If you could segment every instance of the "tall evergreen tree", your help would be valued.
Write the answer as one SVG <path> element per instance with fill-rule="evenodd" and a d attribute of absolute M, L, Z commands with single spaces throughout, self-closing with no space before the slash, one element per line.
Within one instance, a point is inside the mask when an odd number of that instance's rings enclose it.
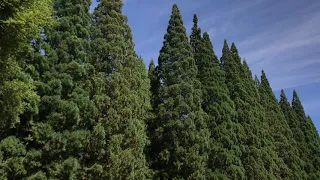
<path fill-rule="evenodd" d="M 96 127 L 97 131 L 97 138 L 92 138 L 90 152 L 92 156 L 99 160 L 96 162 L 92 162 L 92 171 L 97 165 L 101 168 L 102 172 L 93 172 L 92 176 L 95 177 L 95 173 L 101 174 L 101 178 L 112 179 L 146 179 L 148 172 L 144 150 L 147 143 L 147 138 L 145 129 L 145 125 L 150 107 L 150 95 L 149 90 L 150 84 L 143 60 L 136 55 L 132 38 L 131 30 L 127 22 L 127 17 L 122 14 L 123 1 L 119 0 L 102 0 L 94 12 L 93 25 L 92 44 L 94 53 L 93 60 L 95 67 L 99 73 L 99 77 L 105 76 L 105 84 L 97 95 L 103 104 L 107 103 L 105 107 L 100 108 L 99 122 Z M 95 144 L 99 144 L 100 149 L 95 149 Z"/>
<path fill-rule="evenodd" d="M 249 179 L 279 179 L 280 177 L 277 165 L 277 156 L 274 145 L 272 143 L 272 138 L 268 134 L 269 127 L 264 121 L 264 115 L 263 110 L 259 102 L 259 96 L 252 79 L 252 76 L 249 67 L 241 64 L 241 59 L 238 53 L 238 51 L 234 43 L 232 45 L 230 51 L 226 41 L 225 40 L 221 60 L 221 66 L 226 74 L 226 83 L 230 92 L 230 98 L 234 101 L 237 113 L 238 113 L 237 120 L 244 128 L 246 136 L 243 142 L 241 142 L 242 152 L 241 159 L 246 171 L 246 177 Z"/>
<path fill-rule="evenodd" d="M 259 87 L 260 98 L 260 102 L 263 107 L 265 111 L 265 119 L 268 124 L 270 128 L 270 132 L 273 138 L 273 142 L 276 147 L 277 152 L 278 156 L 282 158 L 282 161 L 286 164 L 278 164 L 281 174 L 281 178 L 286 179 L 302 179 L 301 174 L 303 173 L 299 164 L 301 160 L 297 154 L 299 154 L 297 147 L 290 128 L 274 94 L 264 71 L 262 71 L 261 79 L 261 83 Z"/>
<path fill-rule="evenodd" d="M 292 146 L 296 146 L 299 152 L 297 153 L 293 156 L 292 157 L 296 156 L 301 158 L 300 161 L 296 162 L 297 166 L 301 167 L 300 168 L 300 178 L 299 176 L 296 176 L 296 178 L 305 179 L 307 179 L 307 175 L 304 169 L 305 165 L 305 163 L 303 159 L 305 151 L 306 150 L 300 147 L 304 147 L 303 143 L 303 132 L 301 131 L 298 119 L 289 102 L 284 91 L 285 90 L 281 90 L 280 100 L 279 104 L 284 115 L 289 125 L 293 136 L 296 142 L 292 143 Z M 293 172 L 294 174 L 299 173 L 299 172 Z"/>
<path fill-rule="evenodd" d="M 159 105 L 159 93 L 158 95 L 160 84 L 157 73 L 157 68 L 154 63 L 153 58 L 150 62 L 148 71 L 148 75 L 150 80 L 150 84 L 151 102 L 151 106 L 152 108 L 150 114 L 149 120 L 147 123 L 147 132 L 148 136 L 150 139 L 151 143 L 146 148 L 146 152 L 149 165 L 149 166 L 153 164 L 154 158 L 156 155 L 153 151 L 153 149 L 157 146 L 156 144 L 151 142 L 155 142 L 157 138 L 156 135 L 155 131 L 157 127 L 157 123 L 156 118 L 157 116 L 156 111 L 156 107 L 158 103 Z"/>
<path fill-rule="evenodd" d="M 299 124 L 299 128 L 300 128 L 303 134 L 303 140 L 302 138 L 300 142 L 298 138 L 298 142 L 303 153 L 302 154 L 302 158 L 305 162 L 305 170 L 308 175 L 308 179 L 313 180 L 317 179 L 320 175 L 320 165 L 319 167 L 320 161 L 320 144 L 319 135 L 311 119 L 307 117 L 305 113 L 304 108 L 296 91 L 294 89 L 292 103 L 292 107 L 298 119 Z"/>
<path fill-rule="evenodd" d="M 195 52 L 199 54 L 199 58 L 197 62 L 199 79 L 202 84 L 202 108 L 209 116 L 208 125 L 211 131 L 211 142 L 209 154 L 209 167 L 212 172 L 209 175 L 209 179 L 217 179 L 221 178 L 232 179 L 245 179 L 245 171 L 240 158 L 241 152 L 239 145 L 245 135 L 242 127 L 236 120 L 236 113 L 234 103 L 230 98 L 228 89 L 225 83 L 225 78 L 224 73 L 219 66 L 219 61 L 214 52 L 212 44 L 208 33 L 204 33 L 203 38 L 197 46 Z"/>
<path fill-rule="evenodd" d="M 57 0 L 53 5 L 55 12 L 54 16 L 58 22 L 53 28 L 45 28 L 44 34 L 41 39 L 34 42 L 34 52 L 33 59 L 29 61 L 31 68 L 37 70 L 32 74 L 37 81 L 37 89 L 38 93 L 41 97 L 39 115 L 31 121 L 28 140 L 30 155 L 28 155 L 34 163 L 27 170 L 33 173 L 32 177 L 42 177 L 62 179 L 78 179 L 83 176 L 84 153 L 89 140 L 90 134 L 97 112 L 95 105 L 91 98 L 92 84 L 90 80 L 94 73 L 94 68 L 90 63 L 88 54 L 90 47 L 89 39 L 91 16 L 89 12 L 91 0 L 69 0 L 63 1 Z"/>
<path fill-rule="evenodd" d="M 241 68 L 241 77 L 246 81 L 244 82 L 249 83 L 246 87 L 248 91 L 251 95 L 252 96 L 259 102 L 260 102 L 260 96 L 258 91 L 259 91 L 258 87 L 259 87 L 261 83 L 258 78 L 254 80 L 252 75 L 252 71 L 250 69 L 248 64 L 246 60 L 244 58 Z M 234 47 L 236 50 L 235 44 Z"/>
<path fill-rule="evenodd" d="M 193 50 L 194 57 L 196 64 L 200 59 L 200 50 L 198 49 L 200 46 L 201 38 L 202 40 L 201 34 L 201 30 L 198 26 L 198 19 L 196 14 L 194 14 L 193 20 L 194 26 L 193 24 L 192 31 L 190 37 L 190 43 Z"/>
<path fill-rule="evenodd" d="M 159 92 L 160 104 L 157 105 L 157 126 L 155 134 L 156 141 L 153 142 L 152 149 L 156 155 L 154 158 L 153 168 L 158 171 L 159 178 L 164 179 L 205 179 L 205 174 L 207 170 L 207 151 L 209 139 L 209 132 L 205 123 L 205 115 L 202 109 L 200 100 L 201 90 L 197 89 L 200 85 L 196 78 L 197 72 L 191 46 L 189 44 L 182 18 L 179 10 L 176 4 L 173 4 L 172 13 L 166 33 L 164 37 L 164 41 L 158 61 L 159 67 L 158 73 L 160 84 Z"/>
<path fill-rule="evenodd" d="M 42 40 L 37 40 L 34 46 L 35 53 L 30 65 L 27 69 L 38 82 L 37 90 L 41 97 L 40 116 L 33 121 L 30 133 L 30 147 L 34 154 L 41 152 L 36 158 L 44 166 L 38 165 L 29 167 L 31 172 L 44 171 L 46 175 L 51 178 L 55 178 L 80 177 L 83 171 L 79 171 L 82 167 L 83 153 L 89 137 L 91 125 L 94 119 L 96 112 L 93 102 L 90 99 L 91 83 L 89 80 L 94 70 L 93 66 L 88 63 L 89 37 L 89 31 L 90 15 L 89 13 L 90 1 L 56 1 L 54 7 L 56 11 L 55 16 L 59 23 L 52 29 L 45 28 L 45 35 Z M 73 166 L 75 168 L 67 168 Z M 30 71 L 33 69 L 37 71 Z"/>

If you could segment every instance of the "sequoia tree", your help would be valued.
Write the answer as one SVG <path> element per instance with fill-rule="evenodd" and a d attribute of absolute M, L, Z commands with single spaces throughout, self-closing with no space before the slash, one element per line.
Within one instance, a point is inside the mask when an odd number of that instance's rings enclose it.
<path fill-rule="evenodd" d="M 26 70 L 32 75 L 37 82 L 37 92 L 41 98 L 39 109 L 39 114 L 31 121 L 28 140 L 29 157 L 31 162 L 27 169 L 34 174 L 33 178 L 45 176 L 49 179 L 54 178 L 61 179 L 68 178 L 79 178 L 83 176 L 83 162 L 85 150 L 89 140 L 90 134 L 97 112 L 95 105 L 91 98 L 92 84 L 90 79 L 94 72 L 94 68 L 89 61 L 89 53 L 90 45 L 89 41 L 91 16 L 89 12 L 91 0 L 58 0 L 54 2 L 54 17 L 58 22 L 51 28 L 44 28 L 41 38 L 35 39 L 33 43 L 34 52 L 28 62 L 30 65 Z"/>
<path fill-rule="evenodd" d="M 300 124 L 298 119 L 289 102 L 284 91 L 285 90 L 281 90 L 280 100 L 279 104 L 288 124 L 289 124 L 293 137 L 295 141 L 292 145 L 297 147 L 298 151 L 295 156 L 298 155 L 297 157 L 300 157 L 300 161 L 296 162 L 296 165 L 300 167 L 300 171 L 296 172 L 293 173 L 295 174 L 300 173 L 300 178 L 303 179 L 307 179 L 307 175 L 305 171 L 305 166 L 304 155 L 306 151 L 304 148 L 303 133 L 300 128 Z M 296 176 L 298 179 L 299 177 Z"/>
<path fill-rule="evenodd" d="M 237 113 L 237 120 L 243 127 L 246 135 L 240 146 L 242 150 L 241 159 L 245 169 L 247 179 L 265 179 L 272 178 L 270 179 L 280 178 L 277 162 L 278 158 L 274 146 L 272 142 L 272 138 L 269 134 L 268 130 L 269 128 L 267 123 L 265 123 L 263 110 L 259 102 L 259 95 L 255 87 L 249 67 L 246 64 L 242 65 L 240 55 L 239 57 L 238 51 L 234 43 L 232 45 L 230 50 L 226 41 L 225 41 L 222 53 L 221 62 L 221 66 L 226 74 L 226 83 L 230 92 L 230 98 L 234 101 Z"/>
<path fill-rule="evenodd" d="M 207 122 L 211 132 L 209 159 L 210 179 L 228 178 L 229 179 L 245 179 L 245 171 L 240 158 L 241 151 L 239 146 L 245 135 L 241 124 L 238 123 L 236 119 L 236 113 L 234 104 L 230 97 L 229 91 L 225 82 L 225 78 L 224 73 L 219 66 L 219 61 L 214 52 L 212 44 L 208 33 L 204 33 L 202 38 L 199 42 L 195 44 L 194 52 L 198 54 L 198 59 L 197 63 L 198 69 L 198 76 L 201 83 L 202 91 L 202 102 L 201 102 L 203 110 L 208 114 L 209 118 Z"/>
<path fill-rule="evenodd" d="M 92 43 L 93 56 L 92 62 L 98 72 L 96 76 L 102 78 L 101 85 L 97 84 L 99 90 L 96 94 L 98 104 L 103 104 L 99 109 L 99 116 L 98 123 L 95 128 L 97 132 L 94 138 L 90 140 L 91 147 L 89 153 L 98 160 L 92 162 L 93 177 L 97 174 L 106 179 L 146 179 L 149 173 L 144 152 L 147 141 L 145 126 L 150 106 L 150 95 L 149 91 L 150 83 L 146 69 L 142 59 L 138 57 L 134 49 L 131 30 L 127 22 L 127 18 L 122 12 L 123 2 L 120 0 L 102 0 L 94 12 L 93 22 Z M 101 172 L 96 171 L 96 166 L 101 168 Z M 95 148 L 96 143 L 101 148 Z"/>
<path fill-rule="evenodd" d="M 320 169 L 320 165 L 319 167 L 320 161 L 320 144 L 319 135 L 311 119 L 307 117 L 305 113 L 304 108 L 296 91 L 294 89 L 292 103 L 292 107 L 297 117 L 300 130 L 302 131 L 302 136 L 294 136 L 298 138 L 297 140 L 299 144 L 300 151 L 302 152 L 301 155 L 302 160 L 304 160 L 306 164 L 304 168 L 306 172 L 308 175 L 308 179 L 313 180 L 317 179 L 319 177 Z M 299 132 L 301 131 L 296 131 Z"/>
<path fill-rule="evenodd" d="M 293 179 L 303 179 L 302 173 L 302 169 L 300 165 L 299 151 L 298 151 L 296 142 L 293 137 L 291 130 L 287 121 L 286 120 L 284 115 L 273 92 L 268 80 L 264 71 L 262 71 L 261 79 L 261 83 L 259 87 L 260 101 L 261 104 L 264 108 L 265 114 L 265 119 L 268 124 L 270 128 L 270 132 L 273 137 L 273 143 L 276 147 L 277 154 L 282 160 L 283 164 L 278 164 L 279 169 L 281 173 L 281 178 L 286 179 L 286 178 Z"/>
<path fill-rule="evenodd" d="M 201 94 L 200 83 L 196 78 L 197 72 L 192 50 L 187 37 L 186 32 L 180 12 L 176 4 L 173 4 L 172 13 L 162 47 L 158 61 L 158 74 L 160 86 L 159 91 L 159 103 L 156 108 L 157 118 L 156 120 L 157 126 L 155 134 L 155 140 L 152 146 L 154 155 L 154 162 L 152 166 L 157 172 L 158 177 L 164 179 L 205 179 L 207 168 L 207 152 L 209 144 L 209 132 L 206 126 L 205 119 L 206 116 L 201 108 Z"/>

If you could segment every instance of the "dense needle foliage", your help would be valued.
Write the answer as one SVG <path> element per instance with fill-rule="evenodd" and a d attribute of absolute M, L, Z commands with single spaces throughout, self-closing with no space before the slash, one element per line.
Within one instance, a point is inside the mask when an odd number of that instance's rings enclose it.
<path fill-rule="evenodd" d="M 135 51 L 132 33 L 126 16 L 122 14 L 123 0 L 100 0 L 93 13 L 89 13 L 91 0 L 1 0 L 0 8 L 0 179 L 25 179 L 29 180 L 64 179 L 131 179 L 233 179 L 246 180 L 269 179 L 276 180 L 281 179 L 318 180 L 320 176 L 320 138 L 311 118 L 307 115 L 296 91 L 290 104 L 283 90 L 278 101 L 263 70 L 260 80 L 257 76 L 253 79 L 251 71 L 246 60 L 242 60 L 234 42 L 230 47 L 225 39 L 220 60 L 216 55 L 208 33 L 203 33 L 198 25 L 198 16 L 194 15 L 190 38 L 188 38 L 182 17 L 178 5 L 174 4 L 161 50 L 157 62 L 151 61 L 147 70 L 143 60 Z"/>

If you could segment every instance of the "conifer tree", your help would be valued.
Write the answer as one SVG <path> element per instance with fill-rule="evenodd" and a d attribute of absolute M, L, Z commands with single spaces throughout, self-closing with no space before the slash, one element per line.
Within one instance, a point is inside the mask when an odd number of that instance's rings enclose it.
<path fill-rule="evenodd" d="M 132 38 L 131 30 L 127 22 L 127 17 L 122 14 L 123 1 L 119 0 L 103 0 L 94 11 L 92 40 L 93 54 L 93 63 L 100 77 L 105 76 L 104 81 L 106 82 L 97 96 L 103 105 L 107 103 L 105 107 L 100 108 L 98 124 L 97 125 L 97 136 L 102 138 L 93 138 L 90 142 L 93 149 L 89 154 L 98 159 L 96 162 L 92 162 L 91 170 L 94 171 L 97 165 L 101 168 L 101 172 L 92 172 L 91 176 L 101 175 L 101 178 L 108 179 L 146 179 L 149 173 L 144 152 L 147 141 L 145 126 L 150 106 L 150 95 L 149 90 L 150 84 L 143 60 L 136 55 Z M 95 150 L 94 144 L 99 144 L 102 149 Z"/>
<path fill-rule="evenodd" d="M 313 180 L 317 179 L 319 177 L 320 169 L 320 165 L 319 167 L 320 161 L 320 145 L 318 132 L 317 132 L 311 119 L 307 117 L 305 113 L 304 108 L 296 91 L 294 89 L 292 103 L 292 107 L 298 119 L 299 124 L 299 128 L 300 128 L 303 134 L 303 138 L 302 141 L 298 142 L 300 146 L 302 154 L 301 153 L 302 158 L 305 162 L 305 170 L 308 175 L 308 179 Z"/>
<path fill-rule="evenodd" d="M 89 12 L 91 0 L 68 0 L 66 1 L 55 1 L 54 6 L 55 13 L 54 16 L 58 22 L 53 28 L 45 28 L 43 38 L 35 40 L 33 47 L 34 51 L 28 63 L 31 65 L 26 69 L 37 81 L 37 91 L 41 98 L 39 109 L 39 115 L 33 118 L 31 122 L 25 125 L 31 126 L 28 132 L 28 155 L 33 164 L 27 168 L 33 178 L 44 176 L 48 178 L 65 179 L 78 179 L 83 176 L 83 163 L 85 148 L 88 143 L 93 122 L 96 116 L 96 109 L 94 103 L 91 99 L 91 93 L 92 87 L 90 79 L 94 72 L 94 68 L 89 62 L 89 27 L 91 16 Z"/>
<path fill-rule="evenodd" d="M 261 83 L 258 77 L 257 76 L 256 74 L 255 76 L 255 80 L 254 78 L 255 82 L 255 85 L 258 90 Z"/>
<path fill-rule="evenodd" d="M 262 71 L 261 79 L 261 83 L 259 87 L 260 101 L 261 105 L 264 107 L 265 113 L 265 119 L 269 126 L 270 133 L 273 137 L 273 142 L 276 147 L 277 154 L 282 160 L 284 164 L 278 164 L 281 174 L 281 178 L 286 179 L 302 179 L 301 175 L 301 167 L 299 166 L 300 158 L 296 155 L 300 153 L 297 148 L 296 143 L 293 137 L 292 133 L 283 113 L 274 94 L 264 71 Z"/>
<path fill-rule="evenodd" d="M 253 78 L 252 73 L 246 60 L 244 59 L 240 69 L 240 73 L 242 78 L 246 79 L 247 82 L 249 82 L 253 84 L 257 87 L 255 80 Z M 234 56 L 237 56 L 234 58 L 239 58 L 241 62 L 241 58 L 237 55 L 238 53 L 238 51 L 234 43 L 233 42 L 233 46 L 232 46 L 235 52 Z M 260 95 L 259 94 L 257 91 L 254 94 Z M 261 83 L 260 81 L 259 85 Z M 252 87 L 251 85 L 250 87 Z"/>
<path fill-rule="evenodd" d="M 305 179 L 307 179 L 307 175 L 304 169 L 305 165 L 305 163 L 303 159 L 304 156 L 302 155 L 306 152 L 300 147 L 304 147 L 303 136 L 304 136 L 302 131 L 301 131 L 298 119 L 289 102 L 284 91 L 285 90 L 281 90 L 280 100 L 279 104 L 284 115 L 289 125 L 293 136 L 295 140 L 295 143 L 291 145 L 294 146 L 296 146 L 299 152 L 297 153 L 293 156 L 292 157 L 296 156 L 301 158 L 300 161 L 296 162 L 297 166 L 301 167 L 300 168 L 300 173 L 298 172 L 292 172 L 295 174 L 299 173 L 300 174 L 300 178 L 299 176 L 296 176 L 296 178 Z"/>
<path fill-rule="evenodd" d="M 223 71 L 219 68 L 219 61 L 214 52 L 212 44 L 208 33 L 204 33 L 202 40 L 198 43 L 198 47 L 194 48 L 195 52 L 199 54 L 199 58 L 197 62 L 199 79 L 202 84 L 202 108 L 209 115 L 208 126 L 211 131 L 211 142 L 209 154 L 209 168 L 212 172 L 209 175 L 209 179 L 217 179 L 221 178 L 234 179 L 245 179 L 245 171 L 240 158 L 241 151 L 238 145 L 245 135 L 241 125 L 236 122 L 236 113 L 233 101 L 230 98 L 228 89 L 225 83 L 225 79 Z"/>
<path fill-rule="evenodd" d="M 245 87 L 249 90 L 249 93 L 254 97 L 255 97 L 258 102 L 260 102 L 260 96 L 258 90 L 259 90 L 258 87 L 259 87 L 261 83 L 258 78 L 255 81 L 253 78 L 252 73 L 246 60 L 244 58 L 241 68 L 241 74 L 242 78 L 244 78 L 246 83 L 249 83 L 249 85 Z M 235 44 L 234 47 L 236 50 Z"/>
<path fill-rule="evenodd" d="M 157 98 L 158 100 L 159 83 L 158 77 L 157 74 L 157 68 L 154 63 L 153 58 L 150 62 L 148 71 L 148 75 L 150 80 L 150 85 L 151 99 L 151 104 L 153 109 L 155 109 L 156 105 L 157 103 L 158 105 Z"/>
<path fill-rule="evenodd" d="M 196 64 L 200 59 L 200 50 L 198 49 L 200 46 L 200 42 L 202 38 L 201 35 L 201 30 L 198 26 L 198 19 L 196 14 L 194 14 L 193 20 L 194 26 L 193 24 L 192 31 L 190 37 L 190 43 L 193 50 L 194 57 Z"/>
<path fill-rule="evenodd" d="M 157 105 L 157 126 L 155 134 L 155 141 L 153 141 L 152 150 L 157 156 L 154 157 L 154 162 L 152 166 L 157 172 L 158 177 L 162 179 L 205 179 L 205 174 L 207 170 L 207 151 L 209 139 L 209 132 L 205 123 L 205 115 L 201 107 L 200 98 L 201 94 L 200 85 L 196 78 L 197 72 L 191 46 L 189 44 L 182 18 L 179 10 L 176 4 L 173 4 L 172 13 L 162 47 L 158 61 L 158 75 L 160 84 L 159 93 L 160 104 Z"/>
<path fill-rule="evenodd" d="M 221 66 L 226 74 L 226 83 L 230 92 L 230 97 L 234 102 L 238 116 L 237 117 L 238 122 L 243 126 L 246 136 L 243 142 L 241 142 L 242 152 L 241 159 L 245 169 L 247 179 L 279 179 L 280 177 L 278 170 L 277 162 L 278 158 L 273 144 L 272 143 L 272 138 L 268 134 L 269 127 L 264 121 L 264 115 L 263 110 L 259 103 L 259 96 L 252 79 L 252 75 L 248 66 L 243 66 L 235 44 L 233 43 L 230 50 L 225 39 L 221 60 Z"/>

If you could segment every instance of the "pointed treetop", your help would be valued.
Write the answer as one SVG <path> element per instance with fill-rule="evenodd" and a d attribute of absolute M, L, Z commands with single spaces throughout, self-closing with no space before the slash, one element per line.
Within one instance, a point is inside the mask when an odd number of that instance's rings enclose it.
<path fill-rule="evenodd" d="M 234 54 L 238 54 L 238 50 L 234 42 L 233 42 L 231 46 L 230 51 Z"/>
<path fill-rule="evenodd" d="M 261 71 L 262 73 L 261 77 L 264 78 L 266 78 L 266 75 L 264 70 Z"/>
<path fill-rule="evenodd" d="M 206 32 L 204 32 L 203 35 L 203 39 L 209 39 L 211 42 L 209 34 Z"/>
<path fill-rule="evenodd" d="M 255 84 L 257 89 L 259 89 L 260 83 L 261 85 L 259 78 L 258 79 L 257 75 L 255 75 Z"/>
<path fill-rule="evenodd" d="M 222 51 L 222 55 L 220 59 L 221 67 L 225 70 L 227 70 L 227 66 L 228 62 L 230 62 L 232 57 L 230 53 L 230 51 L 229 46 L 226 39 L 224 41 L 224 45 Z"/>
<path fill-rule="evenodd" d="M 229 50 L 229 46 L 226 39 L 224 39 L 224 47 L 228 47 Z"/>
<path fill-rule="evenodd" d="M 261 85 L 262 85 L 269 89 L 270 88 L 271 89 L 269 82 L 264 71 L 265 70 L 262 70 L 261 81 Z"/>
<path fill-rule="evenodd" d="M 222 53 L 229 52 L 230 52 L 229 46 L 226 39 L 224 40 L 224 44 L 223 48 Z"/>
<path fill-rule="evenodd" d="M 170 33 L 172 31 L 178 31 L 174 29 L 176 28 L 174 27 L 183 27 L 182 33 L 186 33 L 186 31 L 183 25 L 183 20 L 179 9 L 177 5 L 175 4 L 174 4 L 172 9 L 172 13 L 170 17 L 168 29 L 167 27 L 167 33 Z M 185 39 L 181 40 L 184 41 Z M 186 38 L 187 40 L 187 37 L 185 37 Z"/>
<path fill-rule="evenodd" d="M 201 57 L 199 50 L 200 52 L 200 48 L 201 44 L 200 42 L 202 38 L 201 35 L 201 30 L 198 26 L 198 19 L 196 14 L 194 14 L 194 18 L 193 20 L 194 24 L 192 28 L 192 32 L 190 36 L 190 44 L 192 48 L 192 50 L 194 54 L 195 61 L 197 64 L 200 60 L 200 55 Z"/>
<path fill-rule="evenodd" d="M 231 46 L 230 51 L 234 60 L 238 65 L 241 64 L 241 57 L 239 55 L 238 49 L 237 48 L 234 42 L 233 42 Z"/>
<path fill-rule="evenodd" d="M 196 75 L 195 60 L 192 51 L 192 47 L 190 44 L 185 27 L 183 23 L 182 17 L 175 3 L 173 8 L 172 14 L 171 14 L 167 31 L 164 37 L 163 45 L 160 51 L 158 62 L 159 77 L 162 78 L 166 77 L 168 78 L 166 82 L 174 83 L 179 81 L 179 78 L 168 76 L 169 71 L 172 72 L 170 66 L 176 66 L 176 63 L 181 64 L 179 63 L 186 62 L 191 66 L 182 66 L 186 71 L 189 69 L 192 76 Z M 183 73 L 181 72 L 175 71 L 175 73 Z M 183 72 L 186 73 L 188 72 Z"/>
<path fill-rule="evenodd" d="M 243 65 L 244 67 L 248 67 L 249 70 L 249 66 L 245 58 L 243 61 Z"/>
<path fill-rule="evenodd" d="M 201 30 L 198 26 L 198 19 L 196 14 L 194 14 L 193 22 L 194 24 L 192 28 L 192 32 L 190 36 L 190 43 L 193 48 L 195 48 L 195 46 L 199 45 L 197 44 L 201 38 Z"/>
<path fill-rule="evenodd" d="M 296 90 L 294 90 L 293 93 L 292 105 L 295 110 L 295 107 L 299 106 L 300 107 L 301 106 L 302 108 L 302 105 L 299 97 Z"/>
<path fill-rule="evenodd" d="M 283 89 L 281 91 L 280 98 L 280 102 L 282 102 L 287 103 L 288 101 L 287 97 Z"/>
<path fill-rule="evenodd" d="M 301 114 L 299 115 L 305 116 L 304 108 L 296 91 L 295 89 L 293 92 L 292 107 L 296 113 Z"/>
<path fill-rule="evenodd" d="M 252 73 L 249 67 L 249 65 L 248 65 L 246 60 L 244 58 L 243 63 L 241 67 L 244 75 L 244 77 L 251 79 L 252 79 Z M 236 56 L 240 58 L 238 55 Z M 259 80 L 259 84 L 260 86 L 260 82 Z"/>
<path fill-rule="evenodd" d="M 261 81 L 258 79 L 258 77 L 255 73 L 255 80 Z"/>
<path fill-rule="evenodd" d="M 180 14 L 180 11 L 177 4 L 175 2 L 172 8 L 172 12 L 179 12 Z"/>
<path fill-rule="evenodd" d="M 196 26 L 197 28 L 198 19 L 196 14 L 194 14 L 193 20 L 194 26 Z"/>
<path fill-rule="evenodd" d="M 192 41 L 192 37 L 193 38 L 197 40 L 200 40 L 201 38 L 201 30 L 202 29 L 198 28 L 198 19 L 196 14 L 194 14 L 193 21 L 194 24 L 192 28 L 192 33 L 190 37 Z"/>
<path fill-rule="evenodd" d="M 203 35 L 202 42 L 203 47 L 204 45 L 203 49 L 204 48 L 202 53 L 206 53 L 211 57 L 210 60 L 214 61 L 218 66 L 219 62 L 219 61 L 216 55 L 215 54 L 213 46 L 211 41 L 210 38 L 209 34 L 206 31 Z M 201 60 L 203 60 L 202 58 Z"/>
<path fill-rule="evenodd" d="M 295 89 L 293 92 L 293 99 L 295 100 L 299 100 L 300 101 L 299 97 Z"/>
<path fill-rule="evenodd" d="M 281 96 L 280 94 L 281 98 L 286 99 L 287 99 L 286 95 L 283 89 L 281 89 Z"/>
<path fill-rule="evenodd" d="M 155 67 L 154 60 L 152 58 L 149 64 L 149 71 L 155 69 Z"/>
<path fill-rule="evenodd" d="M 153 57 L 150 61 L 150 65 L 154 65 L 154 60 Z"/>

